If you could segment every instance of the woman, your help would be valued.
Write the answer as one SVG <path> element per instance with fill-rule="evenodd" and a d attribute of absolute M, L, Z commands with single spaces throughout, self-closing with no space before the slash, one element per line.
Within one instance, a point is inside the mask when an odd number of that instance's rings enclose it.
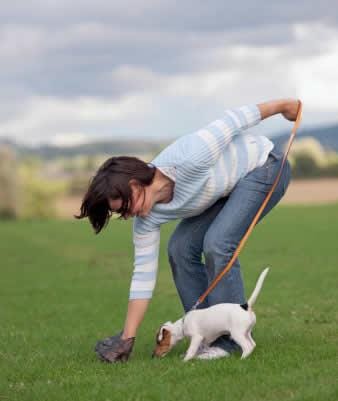
<path fill-rule="evenodd" d="M 126 219 L 133 216 L 133 239 L 135 247 L 135 261 L 125 325 L 121 333 L 98 342 L 95 350 L 101 359 L 109 362 L 127 361 L 131 353 L 138 328 L 143 319 L 155 286 L 158 258 L 161 224 L 178 218 L 183 219 L 177 226 L 168 244 L 168 253 L 174 281 L 184 309 L 188 311 L 214 278 L 227 264 L 270 189 L 280 168 L 283 154 L 273 149 L 273 143 L 265 136 L 252 135 L 244 130 L 279 112 L 289 121 L 296 121 L 299 102 L 293 99 L 281 99 L 225 111 L 225 115 L 197 132 L 183 136 L 165 149 L 149 164 L 132 157 L 112 157 L 102 165 L 92 180 L 82 202 L 79 218 L 88 217 L 96 233 L 100 232 L 114 212 Z M 237 258 L 232 268 L 222 279 L 200 307 L 204 308 L 222 302 L 245 303 L 245 299 L 239 261 Z M 198 358 L 211 359 L 229 355 L 237 347 L 229 337 L 221 336 L 212 346 L 200 349 Z M 280 180 L 261 217 L 265 216 L 282 198 L 290 182 L 290 164 L 286 161 Z M 201 261 L 204 253 L 205 263 Z"/>

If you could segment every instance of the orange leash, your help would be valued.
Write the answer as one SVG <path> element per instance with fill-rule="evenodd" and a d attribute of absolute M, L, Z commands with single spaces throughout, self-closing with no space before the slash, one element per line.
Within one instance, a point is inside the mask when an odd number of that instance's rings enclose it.
<path fill-rule="evenodd" d="M 195 309 L 204 301 L 207 296 L 215 287 L 224 275 L 229 271 L 240 252 L 258 220 L 270 198 L 277 185 L 279 180 L 292 143 L 295 137 L 298 128 L 300 124 L 302 112 L 302 104 L 300 100 L 298 100 L 299 104 L 298 108 L 297 117 L 293 127 L 287 147 L 282 161 L 281 167 L 277 176 L 270 190 L 262 204 L 253 220 L 245 234 L 241 240 L 236 250 L 224 270 L 219 273 L 204 293 L 199 297 L 197 301 L 194 305 L 191 310 Z"/>

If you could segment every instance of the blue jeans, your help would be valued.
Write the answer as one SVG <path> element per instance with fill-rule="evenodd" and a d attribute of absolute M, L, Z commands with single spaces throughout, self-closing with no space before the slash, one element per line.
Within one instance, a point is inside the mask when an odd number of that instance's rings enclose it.
<path fill-rule="evenodd" d="M 168 243 L 168 253 L 174 281 L 185 312 L 189 311 L 215 277 L 228 263 L 266 196 L 271 188 L 281 166 L 283 155 L 280 151 L 272 150 L 265 164 L 253 170 L 244 177 L 240 179 L 229 195 L 220 199 L 200 215 L 184 219 L 177 225 Z M 238 303 L 242 304 L 246 302 L 238 257 L 229 272 L 222 279 L 199 307 L 203 308 L 220 303 Z M 286 160 L 280 179 L 259 220 L 260 221 L 279 201 L 283 196 L 290 182 L 291 170 L 289 162 Z M 222 336 L 212 343 L 230 352 L 238 348 L 234 342 L 227 336 Z M 205 263 L 201 260 L 203 252 Z"/>

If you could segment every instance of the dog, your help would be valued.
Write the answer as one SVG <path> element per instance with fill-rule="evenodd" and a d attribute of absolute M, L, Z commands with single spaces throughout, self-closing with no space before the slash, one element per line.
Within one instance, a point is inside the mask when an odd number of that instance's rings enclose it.
<path fill-rule="evenodd" d="M 253 351 L 256 345 L 251 335 L 251 332 L 256 322 L 256 316 L 252 308 L 259 294 L 266 276 L 270 268 L 266 268 L 260 275 L 257 282 L 254 290 L 246 304 L 241 304 L 222 303 L 203 309 L 193 310 L 189 312 L 182 318 L 173 323 L 169 321 L 163 324 L 158 331 L 156 335 L 156 346 L 153 353 L 153 357 L 163 357 L 181 340 L 185 337 L 189 337 L 191 339 L 189 347 L 184 357 L 184 361 L 188 361 L 194 358 L 201 344 L 209 345 L 219 337 L 225 334 L 230 334 L 231 338 L 242 348 L 242 352 L 241 359 L 248 357 Z"/>

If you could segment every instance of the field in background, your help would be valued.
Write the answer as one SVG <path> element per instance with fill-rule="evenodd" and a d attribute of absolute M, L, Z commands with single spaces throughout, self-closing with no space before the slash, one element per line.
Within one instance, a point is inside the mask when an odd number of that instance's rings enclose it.
<path fill-rule="evenodd" d="M 14 145 L 0 145 L 0 218 L 28 219 L 41 218 L 71 218 L 78 211 L 82 198 L 88 187 L 90 181 L 104 161 L 113 155 L 126 154 L 137 156 L 145 161 L 151 161 L 160 150 L 165 147 L 165 144 L 134 141 L 130 143 L 100 143 L 68 148 L 41 147 L 35 150 L 18 148 Z M 319 138 L 309 137 L 303 137 L 296 140 L 288 156 L 291 165 L 292 175 L 292 182 L 286 196 L 283 200 L 283 204 L 293 204 L 338 202 L 338 154 L 334 145 L 335 141 L 330 141 L 333 148 L 323 146 Z M 276 144 L 276 150 L 283 151 L 282 143 Z M 330 138 L 335 139 L 334 133 L 330 131 Z M 133 148 L 137 153 L 131 152 Z"/>
<path fill-rule="evenodd" d="M 247 293 L 249 294 L 260 271 L 269 264 L 271 269 L 256 307 L 257 325 L 253 333 L 258 347 L 248 360 L 241 361 L 238 355 L 216 361 L 194 361 L 183 365 L 180 356 L 187 346 L 185 341 L 163 360 L 150 359 L 157 327 L 165 321 L 180 318 L 182 311 L 172 280 L 166 254 L 166 244 L 174 225 L 168 224 L 162 226 L 159 276 L 155 294 L 138 335 L 133 356 L 127 365 L 104 365 L 96 359 L 93 349 L 96 340 L 114 334 L 123 327 L 133 260 L 131 221 L 112 221 L 102 234 L 95 237 L 87 221 L 1 221 L 0 228 L 1 279 L 0 284 L 1 305 L 0 310 L 0 400 L 22 401 L 107 400 L 245 400 L 256 401 L 319 400 L 338 400 L 337 331 L 338 315 L 337 274 L 338 204 L 323 206 L 277 206 L 255 229 L 240 257 Z"/>
<path fill-rule="evenodd" d="M 290 184 L 286 193 L 280 202 L 281 205 L 321 204 L 338 203 L 338 179 L 334 178 L 323 178 L 321 179 L 305 179 L 291 180 Z M 57 215 L 61 218 L 73 218 L 73 215 L 79 213 L 79 209 L 81 204 L 82 195 L 78 195 L 72 196 L 64 196 L 57 199 L 56 203 Z"/>

